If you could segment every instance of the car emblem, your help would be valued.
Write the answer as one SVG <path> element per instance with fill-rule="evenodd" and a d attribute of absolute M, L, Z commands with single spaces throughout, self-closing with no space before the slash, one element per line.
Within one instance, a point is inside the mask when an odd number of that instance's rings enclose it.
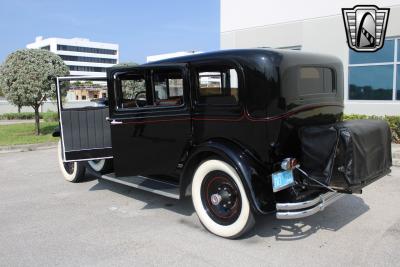
<path fill-rule="evenodd" d="M 390 8 L 379 8 L 374 5 L 358 5 L 352 8 L 342 8 L 342 14 L 347 34 L 347 42 L 350 48 L 359 52 L 375 52 L 383 47 Z"/>

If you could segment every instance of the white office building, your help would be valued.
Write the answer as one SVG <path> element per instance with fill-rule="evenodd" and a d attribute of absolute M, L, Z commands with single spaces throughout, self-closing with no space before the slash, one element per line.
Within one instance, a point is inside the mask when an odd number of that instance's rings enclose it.
<path fill-rule="evenodd" d="M 93 42 L 88 39 L 80 38 L 65 39 L 63 38 L 48 38 L 44 39 L 40 36 L 36 38 L 35 43 L 29 43 L 26 47 L 30 49 L 46 49 L 60 56 L 64 61 L 70 70 L 70 75 L 77 76 L 106 76 L 106 68 L 107 68 L 119 63 L 119 44 L 97 42 Z"/>
<path fill-rule="evenodd" d="M 242 48 L 253 48 L 262 47 L 295 49 L 304 51 L 334 55 L 342 60 L 344 67 L 345 103 L 345 114 L 391 115 L 400 115 L 400 0 L 391 0 L 369 1 L 367 4 L 390 8 L 390 12 L 384 46 L 379 52 L 365 53 L 355 52 L 347 46 L 346 33 L 342 16 L 341 8 L 352 8 L 357 5 L 367 3 L 354 0 L 340 0 L 330 1 L 308 0 L 296 1 L 286 0 L 276 1 L 254 0 L 221 0 L 221 49 Z"/>

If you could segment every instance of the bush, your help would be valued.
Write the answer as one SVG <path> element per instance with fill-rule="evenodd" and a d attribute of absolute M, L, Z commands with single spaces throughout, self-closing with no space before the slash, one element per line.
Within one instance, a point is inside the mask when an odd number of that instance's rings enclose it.
<path fill-rule="evenodd" d="M 0 114 L 0 119 L 5 120 L 31 120 L 35 118 L 34 112 L 23 112 L 19 113 L 8 113 Z M 44 113 L 40 113 L 40 119 L 44 119 L 46 122 L 53 121 L 58 121 L 58 113 L 56 112 L 42 112 Z"/>
<path fill-rule="evenodd" d="M 0 115 L 0 119 L 7 120 L 23 120 L 34 119 L 34 112 L 23 112 L 19 113 L 5 113 Z"/>
<path fill-rule="evenodd" d="M 58 113 L 56 112 L 44 112 L 46 113 L 41 113 L 42 117 L 43 117 L 44 121 L 49 122 L 53 122 L 58 121 Z"/>
<path fill-rule="evenodd" d="M 400 116 L 378 116 L 372 115 L 372 116 L 356 114 L 348 114 L 350 115 L 345 114 L 343 117 L 344 120 L 365 119 L 378 119 L 387 121 L 391 129 L 392 137 L 392 141 L 395 143 L 400 143 Z"/>

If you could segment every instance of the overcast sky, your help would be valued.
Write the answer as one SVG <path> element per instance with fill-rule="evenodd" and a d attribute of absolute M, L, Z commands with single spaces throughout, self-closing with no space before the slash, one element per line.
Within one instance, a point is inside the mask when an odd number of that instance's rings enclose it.
<path fill-rule="evenodd" d="M 6 0 L 0 2 L 0 31 L 1 35 L 0 54 L 0 62 L 3 62 L 9 53 L 25 47 L 27 43 L 33 42 L 36 36 L 69 38 L 76 37 L 88 38 L 93 41 L 118 43 L 120 47 L 120 58 L 121 62 L 131 61 L 140 63 L 144 63 L 148 55 L 188 50 L 207 51 L 219 49 L 220 19 L 219 0 L 132 0 L 118 1 L 88 0 L 84 1 L 72 0 L 65 1 L 45 0 Z"/>

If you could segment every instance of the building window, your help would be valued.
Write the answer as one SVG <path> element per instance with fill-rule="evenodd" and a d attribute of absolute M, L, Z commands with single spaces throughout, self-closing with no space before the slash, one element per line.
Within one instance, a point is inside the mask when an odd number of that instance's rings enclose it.
<path fill-rule="evenodd" d="M 397 76 L 396 74 L 397 79 L 396 84 L 397 90 L 396 99 L 399 100 L 400 100 L 400 64 L 397 64 Z"/>
<path fill-rule="evenodd" d="M 400 88 L 399 77 L 399 54 L 400 39 L 385 40 L 384 48 L 376 52 L 356 52 L 350 49 L 349 60 L 349 81 L 348 100 L 400 100 L 399 92 Z"/>
<path fill-rule="evenodd" d="M 350 67 L 349 72 L 349 100 L 392 100 L 393 94 L 393 63 L 392 65 L 360 66 Z"/>
<path fill-rule="evenodd" d="M 115 59 L 103 58 L 87 57 L 79 56 L 59 55 L 59 56 L 65 61 L 69 61 L 88 62 L 100 63 L 111 64 L 116 64 L 117 62 L 117 60 Z"/>
<path fill-rule="evenodd" d="M 352 50 L 350 50 L 350 64 L 361 64 L 376 63 L 393 62 L 394 60 L 394 50 L 395 40 L 385 40 L 384 47 L 381 49 L 375 52 L 356 52 Z"/>
<path fill-rule="evenodd" d="M 91 72 L 106 72 L 106 68 L 99 67 L 83 66 L 68 66 L 71 72 L 72 71 L 76 71 Z"/>
<path fill-rule="evenodd" d="M 117 50 L 108 49 L 104 49 L 88 47 L 73 46 L 67 45 L 57 45 L 57 50 L 60 51 L 69 51 L 86 53 L 105 54 L 111 55 L 115 55 L 117 54 Z"/>

